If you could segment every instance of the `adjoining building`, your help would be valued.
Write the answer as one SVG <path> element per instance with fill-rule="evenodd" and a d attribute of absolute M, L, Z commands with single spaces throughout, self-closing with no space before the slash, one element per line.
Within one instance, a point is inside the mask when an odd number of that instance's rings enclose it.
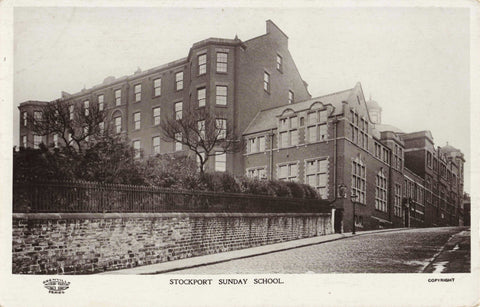
<path fill-rule="evenodd" d="M 314 98 L 309 94 L 306 82 L 302 79 L 288 50 L 288 37 L 269 19 L 266 23 L 266 34 L 249 40 L 210 38 L 193 44 L 185 58 L 157 67 L 119 78 L 109 77 L 101 84 L 74 94 L 62 93 L 61 101 L 70 106 L 72 112 L 82 112 L 92 103 L 107 111 L 108 124 L 128 138 L 136 149 L 141 149 L 146 156 L 187 151 L 180 143 L 162 141 L 160 123 L 169 118 L 181 118 L 185 110 L 206 111 L 223 121 L 238 135 L 242 135 L 247 144 L 245 152 L 216 155 L 207 165 L 207 170 L 223 171 L 265 179 L 293 180 L 306 183 L 316 188 L 322 198 L 330 200 L 335 208 L 335 227 L 338 232 L 352 230 L 353 224 L 360 229 L 458 225 L 463 194 L 464 158 L 461 151 L 451 146 L 436 149 L 430 131 L 407 133 L 381 122 L 382 108 L 373 100 L 366 101 L 360 82 L 346 90 Z M 50 102 L 28 101 L 20 104 L 20 143 L 22 147 L 37 147 L 40 143 L 53 144 L 60 140 L 56 135 L 35 136 L 27 125 L 27 116 L 40 116 L 41 107 Z M 339 194 L 340 187 L 355 195 L 356 211 L 353 215 L 352 199 Z"/>

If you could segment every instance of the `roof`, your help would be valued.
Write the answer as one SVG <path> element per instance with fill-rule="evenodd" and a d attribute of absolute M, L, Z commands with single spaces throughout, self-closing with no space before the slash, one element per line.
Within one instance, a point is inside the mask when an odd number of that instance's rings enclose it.
<path fill-rule="evenodd" d="M 371 110 L 382 110 L 382 109 L 378 103 L 378 102 L 375 101 L 370 99 L 370 100 L 366 102 L 367 106 L 368 109 Z"/>
<path fill-rule="evenodd" d="M 18 108 L 31 105 L 36 106 L 43 106 L 49 103 L 48 101 L 41 101 L 33 100 L 29 100 L 21 103 L 20 104 Z"/>
<path fill-rule="evenodd" d="M 380 132 L 389 131 L 396 133 L 404 133 L 403 131 L 396 127 L 392 125 L 386 124 L 375 124 L 375 129 Z"/>
<path fill-rule="evenodd" d="M 277 117 L 281 116 L 286 110 L 292 110 L 293 112 L 297 112 L 307 110 L 311 108 L 314 103 L 321 103 L 324 105 L 331 105 L 335 108 L 331 115 L 337 115 L 343 113 L 342 102 L 348 100 L 354 88 L 330 94 L 291 104 L 288 104 L 260 111 L 254 118 L 244 132 L 244 134 L 248 134 L 273 129 L 277 127 Z"/>

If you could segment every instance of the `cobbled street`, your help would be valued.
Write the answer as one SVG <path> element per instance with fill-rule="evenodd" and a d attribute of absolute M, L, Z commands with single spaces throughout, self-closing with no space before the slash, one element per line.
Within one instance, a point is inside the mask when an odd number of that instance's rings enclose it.
<path fill-rule="evenodd" d="M 451 272 L 470 272 L 470 231 L 464 227 L 446 227 L 442 228 L 410 229 L 380 233 L 366 234 L 325 243 L 241 259 L 172 272 L 167 274 L 233 274 L 284 273 L 390 273 Z"/>

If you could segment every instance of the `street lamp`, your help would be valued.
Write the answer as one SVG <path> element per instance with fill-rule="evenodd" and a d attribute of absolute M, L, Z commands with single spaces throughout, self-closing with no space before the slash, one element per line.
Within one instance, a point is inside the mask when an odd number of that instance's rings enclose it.
<path fill-rule="evenodd" d="M 357 195 L 354 190 L 353 192 L 352 190 L 351 199 L 353 207 L 353 211 L 352 226 L 352 234 L 354 235 L 356 233 L 355 220 L 355 207 Z"/>

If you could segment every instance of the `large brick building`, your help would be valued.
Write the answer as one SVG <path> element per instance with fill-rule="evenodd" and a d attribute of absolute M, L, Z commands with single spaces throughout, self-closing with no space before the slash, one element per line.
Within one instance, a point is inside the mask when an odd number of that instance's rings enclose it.
<path fill-rule="evenodd" d="M 162 141 L 160 123 L 168 118 L 179 117 L 187 110 L 199 111 L 204 110 L 223 120 L 237 135 L 243 135 L 247 144 L 245 152 L 214 156 L 207 165 L 207 170 L 228 171 L 234 174 L 304 182 L 316 188 L 323 198 L 331 200 L 336 210 L 336 231 L 350 231 L 354 220 L 357 227 L 365 229 L 384 227 L 451 225 L 458 225 L 459 209 L 463 194 L 463 153 L 450 146 L 436 149 L 429 131 L 405 133 L 394 127 L 381 123 L 381 107 L 373 100 L 366 101 L 360 82 L 350 89 L 312 99 L 307 89 L 307 83 L 303 81 L 288 50 L 288 37 L 269 19 L 266 23 L 266 34 L 247 40 L 210 38 L 193 44 L 186 57 L 164 65 L 119 78 L 109 77 L 101 84 L 74 94 L 62 93 L 61 102 L 71 106 L 73 112 L 81 112 L 92 103 L 107 111 L 108 123 L 119 133 L 123 134 L 146 156 L 187 150 L 179 144 Z M 46 144 L 57 143 L 59 138 L 55 135 L 35 136 L 27 125 L 27 116 L 41 116 L 39 110 L 50 102 L 28 101 L 20 104 L 20 144 L 24 147 L 35 147 L 42 142 Z M 350 197 L 339 197 L 339 186 L 357 195 L 355 217 Z"/>

